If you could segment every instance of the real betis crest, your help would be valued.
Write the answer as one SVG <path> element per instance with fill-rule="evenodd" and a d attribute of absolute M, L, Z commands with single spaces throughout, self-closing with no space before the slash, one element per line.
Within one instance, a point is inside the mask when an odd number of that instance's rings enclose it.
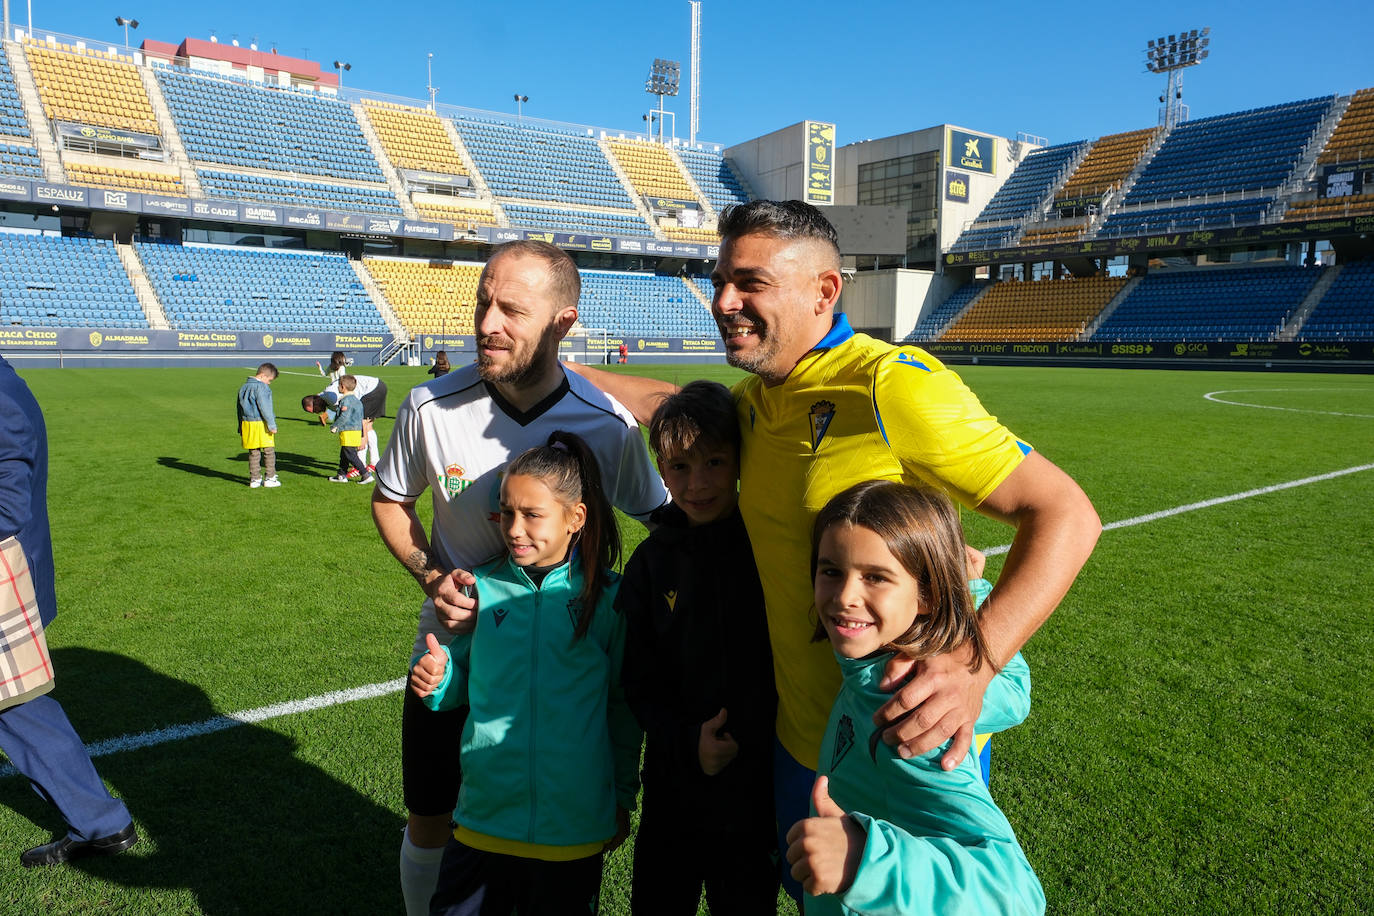
<path fill-rule="evenodd" d="M 822 400 L 812 405 L 809 412 L 809 419 L 811 443 L 813 453 L 817 452 L 835 413 L 835 406 L 833 402 Z"/>
<path fill-rule="evenodd" d="M 455 497 L 469 487 L 473 481 L 464 478 L 464 470 L 459 464 L 448 464 L 443 479 L 444 488 L 450 497 Z"/>

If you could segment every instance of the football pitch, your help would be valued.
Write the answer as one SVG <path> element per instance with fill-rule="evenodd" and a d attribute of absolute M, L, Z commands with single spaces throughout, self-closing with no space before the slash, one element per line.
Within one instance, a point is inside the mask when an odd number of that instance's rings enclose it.
<path fill-rule="evenodd" d="M 1052 913 L 1350 913 L 1374 907 L 1374 792 L 1374 376 L 980 367 L 959 369 L 990 411 L 1081 482 L 1108 528 L 1069 597 L 1025 650 L 1035 684 L 1030 720 L 995 741 L 992 788 L 1043 883 Z M 58 573 L 59 617 L 48 633 L 58 674 L 56 692 L 110 787 L 127 801 L 144 841 L 128 854 L 50 870 L 22 870 L 18 853 L 63 831 L 60 820 L 11 769 L 0 775 L 0 913 L 400 913 L 397 860 L 403 817 L 399 760 L 400 692 L 421 593 L 379 542 L 369 516 L 370 487 L 326 482 L 337 466 L 338 441 L 298 406 L 323 380 L 291 369 L 276 381 L 279 490 L 248 489 L 232 404 L 247 367 L 232 369 L 23 370 L 48 418 L 52 467 L 49 493 Z M 602 913 L 628 914 L 629 844 L 607 860 Z M 988 577 L 995 579 L 1011 529 L 965 512 L 968 542 L 991 553 Z M 739 378 L 729 367 L 628 367 L 674 380 Z M 423 368 L 375 369 L 389 385 L 391 415 Z M 643 535 L 628 523 L 628 547 Z"/>

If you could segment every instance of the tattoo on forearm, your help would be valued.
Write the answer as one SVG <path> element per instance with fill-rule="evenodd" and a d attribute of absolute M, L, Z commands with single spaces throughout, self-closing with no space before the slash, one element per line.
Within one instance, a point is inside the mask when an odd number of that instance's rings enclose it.
<path fill-rule="evenodd" d="M 405 559 L 402 564 L 418 579 L 423 580 L 427 573 L 438 568 L 436 561 L 425 550 L 415 549 Z"/>

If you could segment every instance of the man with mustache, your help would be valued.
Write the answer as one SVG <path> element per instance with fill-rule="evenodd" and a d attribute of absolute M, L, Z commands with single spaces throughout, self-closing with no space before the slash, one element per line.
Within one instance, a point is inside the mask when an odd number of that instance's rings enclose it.
<path fill-rule="evenodd" d="M 432 632 L 446 643 L 450 634 L 473 627 L 475 599 L 464 592 L 476 580 L 468 570 L 503 551 L 498 501 L 501 472 L 512 458 L 528 448 L 544 444 L 552 430 L 568 430 L 582 437 L 594 450 L 610 502 L 627 514 L 644 520 L 667 499 L 631 413 L 580 377 L 566 374 L 557 347 L 576 319 L 581 284 L 575 263 L 564 251 L 540 241 L 505 243 L 492 251 L 479 282 L 475 320 L 479 361 L 414 388 L 399 409 L 390 441 L 378 467 L 372 514 L 384 543 L 426 592 L 414 651 L 425 652 L 425 637 Z M 406 689 L 402 733 L 404 791 L 409 817 L 401 851 L 401 881 L 408 914 L 428 913 L 460 783 L 459 746 L 465 711 L 432 712 Z M 425 489 L 430 489 L 435 514 L 427 537 L 414 506 Z"/>
<path fill-rule="evenodd" d="M 816 514 L 829 498 L 860 481 L 879 478 L 938 487 L 974 510 L 1014 526 L 1017 531 L 1001 575 L 981 614 L 991 660 L 999 666 L 1013 656 L 1056 608 L 1094 547 L 1101 525 L 1088 498 L 1071 478 L 992 418 L 956 374 L 918 347 L 896 347 L 853 332 L 845 315 L 834 312 L 843 284 L 837 233 L 818 209 L 800 201 L 756 201 L 725 209 L 718 224 L 722 242 L 713 276 L 713 307 L 729 363 L 752 374 L 733 388 L 742 435 L 740 505 L 762 579 L 779 700 L 774 778 L 780 831 L 806 816 L 822 735 L 841 678 L 827 642 L 813 642 L 808 535 Z M 883 736 L 905 757 L 926 753 L 952 739 L 941 764 L 951 770 L 968 752 L 992 665 L 970 672 L 965 651 L 926 660 L 878 714 L 893 724 Z M 668 386 L 656 381 L 583 369 L 642 418 L 648 416 Z M 913 672 L 888 670 L 893 686 Z M 787 882 L 795 898 L 801 886 Z"/>

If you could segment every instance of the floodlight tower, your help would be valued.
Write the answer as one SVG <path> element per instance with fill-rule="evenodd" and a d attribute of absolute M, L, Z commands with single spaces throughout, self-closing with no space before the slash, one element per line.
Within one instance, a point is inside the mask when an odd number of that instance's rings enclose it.
<path fill-rule="evenodd" d="M 681 62 L 655 58 L 648 78 L 645 84 L 645 92 L 659 97 L 657 115 L 659 134 L 659 142 L 663 142 L 665 112 L 663 106 L 664 96 L 676 96 L 679 91 Z"/>
<path fill-rule="evenodd" d="M 1161 120 L 1165 129 L 1171 129 L 1186 118 L 1186 107 L 1182 102 L 1182 70 L 1198 64 L 1209 56 L 1210 28 L 1183 30 L 1178 33 L 1147 40 L 1147 71 L 1167 74 L 1166 94 L 1160 96 L 1160 101 L 1164 106 L 1161 112 Z"/>

